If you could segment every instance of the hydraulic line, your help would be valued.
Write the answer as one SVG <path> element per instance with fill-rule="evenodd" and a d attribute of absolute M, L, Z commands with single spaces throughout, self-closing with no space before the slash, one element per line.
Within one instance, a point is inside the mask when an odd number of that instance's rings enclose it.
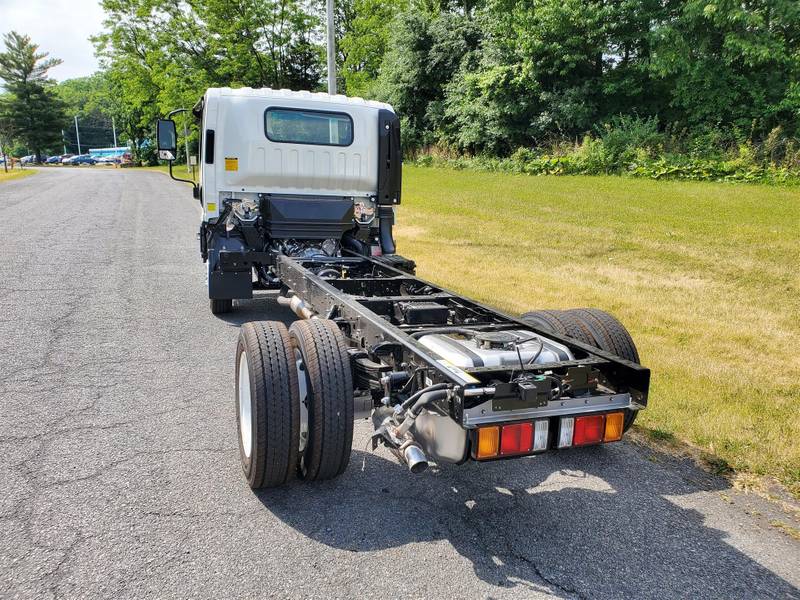
<path fill-rule="evenodd" d="M 446 388 L 450 385 L 446 383 L 439 383 L 422 389 L 409 397 L 400 405 L 402 410 L 406 410 L 413 405 L 416 400 L 420 398 L 424 394 L 430 392 L 447 389 Z"/>
<path fill-rule="evenodd" d="M 409 336 L 415 339 L 430 334 L 435 334 L 458 333 L 467 336 L 473 337 L 481 331 L 465 328 L 452 326 L 454 327 L 446 327 L 432 328 L 411 333 Z"/>

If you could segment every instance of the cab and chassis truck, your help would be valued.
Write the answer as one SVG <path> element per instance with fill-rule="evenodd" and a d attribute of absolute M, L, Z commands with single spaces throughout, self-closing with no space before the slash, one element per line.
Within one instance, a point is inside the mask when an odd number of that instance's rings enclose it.
<path fill-rule="evenodd" d="M 235 405 L 241 464 L 251 488 L 277 487 L 296 477 L 306 480 L 327 480 L 342 474 L 349 463 L 355 419 L 372 419 L 372 446 L 385 445 L 414 473 L 423 472 L 430 462 L 462 464 L 466 461 L 492 461 L 620 440 L 647 402 L 650 377 L 627 330 L 610 314 L 596 309 L 538 310 L 519 316 L 506 314 L 416 276 L 414 262 L 396 253 L 392 230 L 401 195 L 400 121 L 390 105 L 345 96 L 283 90 L 210 88 L 193 109 L 178 109 L 158 123 L 159 157 L 172 162 L 178 154 L 174 113 L 192 112 L 200 129 L 200 183 L 192 185 L 204 211 L 199 233 L 200 253 L 206 265 L 211 313 L 220 314 L 234 310 L 233 300 L 252 298 L 254 288 L 279 290 L 278 302 L 291 308 L 299 318 L 289 327 L 274 321 L 247 322 L 241 327 L 235 354 Z M 503 274 L 485 273 L 487 280 Z"/>

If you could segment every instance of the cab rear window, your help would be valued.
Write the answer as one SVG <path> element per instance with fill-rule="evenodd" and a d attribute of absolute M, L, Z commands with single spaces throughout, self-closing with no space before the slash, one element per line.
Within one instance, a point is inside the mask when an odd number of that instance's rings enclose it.
<path fill-rule="evenodd" d="M 349 146 L 353 141 L 353 123 L 351 117 L 344 113 L 296 109 L 278 108 L 268 108 L 265 113 L 265 125 L 266 135 L 269 140 L 275 142 L 337 146 Z"/>

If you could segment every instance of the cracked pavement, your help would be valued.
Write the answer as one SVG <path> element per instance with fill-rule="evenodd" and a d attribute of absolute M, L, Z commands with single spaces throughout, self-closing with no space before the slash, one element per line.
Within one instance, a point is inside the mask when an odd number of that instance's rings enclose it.
<path fill-rule="evenodd" d="M 254 494 L 247 487 L 239 465 L 233 406 L 234 347 L 239 324 L 248 320 L 293 318 L 269 296 L 246 302 L 225 320 L 210 315 L 196 237 L 200 211 L 187 188 L 156 172 L 56 168 L 0 185 L 0 283 L 0 598 L 430 597 L 564 598 L 800 598 L 800 543 L 768 524 L 773 506 L 687 464 L 632 443 L 483 465 L 443 466 L 413 477 L 384 450 L 365 451 L 370 431 L 366 422 L 357 422 L 351 466 L 339 480 Z"/>

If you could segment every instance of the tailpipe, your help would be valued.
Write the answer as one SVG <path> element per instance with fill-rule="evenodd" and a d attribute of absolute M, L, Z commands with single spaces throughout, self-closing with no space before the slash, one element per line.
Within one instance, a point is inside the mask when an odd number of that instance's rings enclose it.
<path fill-rule="evenodd" d="M 402 457 L 404 461 L 408 466 L 410 471 L 414 474 L 418 474 L 424 472 L 428 467 L 428 462 L 426 456 L 419 446 L 415 444 L 408 444 L 402 452 Z"/>

